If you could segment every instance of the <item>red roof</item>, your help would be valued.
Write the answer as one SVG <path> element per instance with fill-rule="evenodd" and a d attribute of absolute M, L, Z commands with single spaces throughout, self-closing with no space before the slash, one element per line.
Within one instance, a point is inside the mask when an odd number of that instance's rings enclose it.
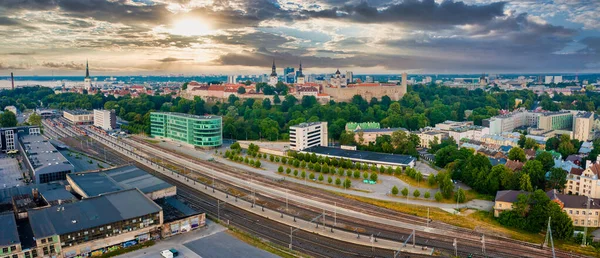
<path fill-rule="evenodd" d="M 514 171 L 518 171 L 522 169 L 524 165 L 524 163 L 519 161 L 508 160 L 506 164 L 504 165 L 508 168 Z"/>
<path fill-rule="evenodd" d="M 223 91 L 225 90 L 225 86 L 219 85 L 210 85 L 208 89 L 210 91 Z"/>

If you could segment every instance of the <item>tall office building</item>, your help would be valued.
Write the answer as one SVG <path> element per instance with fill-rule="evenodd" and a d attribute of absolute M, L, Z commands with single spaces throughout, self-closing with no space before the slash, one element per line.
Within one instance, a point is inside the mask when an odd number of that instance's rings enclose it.
<path fill-rule="evenodd" d="M 578 114 L 574 116 L 573 131 L 573 138 L 582 141 L 587 141 L 591 139 L 591 133 L 594 123 L 594 112 L 583 112 Z"/>
<path fill-rule="evenodd" d="M 296 70 L 292 67 L 288 67 L 284 68 L 284 79 L 286 83 L 294 83 L 295 81 L 295 75 L 294 70 Z"/>
<path fill-rule="evenodd" d="M 545 77 L 544 82 L 544 84 L 551 84 L 553 81 L 553 76 L 545 76 L 544 79 Z"/>
<path fill-rule="evenodd" d="M 562 76 L 554 76 L 554 82 L 555 84 L 562 83 L 563 81 L 563 80 Z"/>
<path fill-rule="evenodd" d="M 236 82 L 236 77 L 238 76 L 233 75 L 229 75 L 228 77 L 228 81 L 226 81 L 230 84 L 235 84 Z"/>
<path fill-rule="evenodd" d="M 347 83 L 353 83 L 353 72 L 351 71 L 346 71 L 346 77 Z"/>
<path fill-rule="evenodd" d="M 102 128 L 104 130 L 112 130 L 116 129 L 116 114 L 115 110 L 103 110 L 95 109 L 94 112 L 94 126 Z"/>
<path fill-rule="evenodd" d="M 290 126 L 290 149 L 298 151 L 311 147 L 318 146 L 327 146 L 328 142 L 328 135 L 327 122 L 313 122 L 311 123 L 302 123 L 298 125 L 294 126 Z"/>
<path fill-rule="evenodd" d="M 167 138 L 195 146 L 204 148 L 217 147 L 222 145 L 222 118 L 219 116 L 200 116 L 180 113 L 162 112 L 151 112 L 150 116 L 151 126 L 151 137 Z"/>

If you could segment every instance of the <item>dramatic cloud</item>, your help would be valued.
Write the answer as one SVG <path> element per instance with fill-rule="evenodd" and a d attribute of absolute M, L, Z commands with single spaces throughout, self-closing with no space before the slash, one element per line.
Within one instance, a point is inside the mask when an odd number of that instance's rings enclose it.
<path fill-rule="evenodd" d="M 0 4 L 0 70 L 25 69 L 32 74 L 57 73 L 78 74 L 84 69 L 82 61 L 89 58 L 95 71 L 129 73 L 268 73 L 272 59 L 276 60 L 278 67 L 297 65 L 301 59 L 308 73 L 350 69 L 357 73 L 364 71 L 384 73 L 408 70 L 424 72 L 537 72 L 594 72 L 600 70 L 600 19 L 597 15 L 600 5 L 596 0 L 509 1 L 497 0 L 172 0 L 2 0 Z"/>
<path fill-rule="evenodd" d="M 70 62 L 70 63 L 47 62 L 46 62 L 43 62 L 42 65 L 43 67 L 55 69 L 59 69 L 76 70 L 81 70 L 85 69 L 85 65 L 81 63 Z"/>
<path fill-rule="evenodd" d="M 189 61 L 194 59 L 186 59 L 170 57 L 165 57 L 167 58 L 160 59 L 156 61 L 163 63 L 167 63 L 183 61 Z"/>
<path fill-rule="evenodd" d="M 496 17 L 503 16 L 505 2 L 498 2 L 485 5 L 468 5 L 461 2 L 455 2 L 451 0 L 446 0 L 439 4 L 432 0 L 406 0 L 399 3 L 386 6 L 380 8 L 370 5 L 366 0 L 356 5 L 346 5 L 329 9 L 317 11 L 305 11 L 303 13 L 311 17 L 335 19 L 342 19 L 364 23 L 386 23 L 393 22 L 406 23 L 421 26 L 429 26 L 431 25 L 444 26 L 472 24 L 488 21 Z"/>

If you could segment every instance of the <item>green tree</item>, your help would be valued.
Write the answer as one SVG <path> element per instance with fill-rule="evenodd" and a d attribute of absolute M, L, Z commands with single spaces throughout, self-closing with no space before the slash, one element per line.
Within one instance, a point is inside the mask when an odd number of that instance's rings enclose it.
<path fill-rule="evenodd" d="M 459 188 L 455 195 L 455 201 L 459 202 L 460 203 L 466 202 L 465 201 L 465 193 L 463 189 L 461 188 Z"/>
<path fill-rule="evenodd" d="M 539 145 L 535 140 L 531 138 L 527 138 L 525 142 L 524 148 L 527 149 L 535 149 L 535 150 L 539 149 Z"/>
<path fill-rule="evenodd" d="M 525 135 L 523 134 L 521 134 L 519 138 L 518 144 L 520 148 L 525 148 L 525 144 L 527 139 Z"/>
<path fill-rule="evenodd" d="M 353 172 L 353 177 L 357 179 L 360 178 L 360 172 L 356 170 Z"/>
<path fill-rule="evenodd" d="M 430 186 L 434 186 L 436 183 L 436 179 L 434 174 L 430 174 L 428 177 L 428 185 Z"/>
<path fill-rule="evenodd" d="M 284 171 L 283 165 L 282 167 L 281 164 L 278 168 L 278 172 L 281 173 L 285 172 Z"/>
<path fill-rule="evenodd" d="M 327 181 L 330 185 L 333 181 L 332 177 L 330 175 L 327 180 Z"/>
<path fill-rule="evenodd" d="M 429 191 L 425 192 L 424 197 L 424 198 L 429 199 L 430 197 L 430 193 Z"/>
<path fill-rule="evenodd" d="M 553 158 L 551 154 L 549 152 L 543 151 L 534 159 L 537 160 L 541 162 L 543 166 L 543 170 L 546 171 L 550 171 L 550 169 L 554 167 L 555 163 Z"/>
<path fill-rule="evenodd" d="M 17 119 L 15 114 L 10 111 L 6 110 L 0 115 L 0 125 L 3 127 L 15 127 L 17 124 Z"/>
<path fill-rule="evenodd" d="M 544 189 L 545 185 L 545 176 L 546 172 L 544 171 L 543 166 L 541 162 L 536 160 L 531 160 L 526 162 L 522 169 L 523 173 L 528 175 L 529 176 L 532 187 L 536 188 L 537 189 Z"/>
<path fill-rule="evenodd" d="M 299 172 L 297 171 L 299 170 L 294 170 L 293 174 L 296 178 L 297 177 Z"/>
<path fill-rule="evenodd" d="M 365 179 L 365 180 L 369 178 L 369 174 L 366 172 L 364 172 L 363 175 L 363 179 Z"/>
<path fill-rule="evenodd" d="M 346 188 L 351 188 L 352 183 L 350 179 L 346 178 L 343 182 L 343 187 Z"/>
<path fill-rule="evenodd" d="M 434 196 L 434 199 L 438 202 L 440 202 L 443 198 L 443 196 L 441 192 L 437 192 Z"/>
<path fill-rule="evenodd" d="M 564 189 L 567 182 L 566 178 L 567 176 L 567 172 L 561 168 L 551 168 L 550 171 L 548 182 L 548 187 L 554 189 L 561 191 Z"/>
<path fill-rule="evenodd" d="M 525 153 L 523 149 L 516 147 L 512 147 L 514 148 L 511 148 L 508 154 L 509 161 L 510 160 L 524 162 L 526 161 L 526 157 Z"/>
<path fill-rule="evenodd" d="M 372 181 L 373 181 L 377 182 L 378 176 L 376 172 L 372 173 L 371 172 L 370 179 Z"/>
<path fill-rule="evenodd" d="M 291 169 L 290 168 L 286 168 L 286 174 L 290 174 L 291 173 Z"/>
<path fill-rule="evenodd" d="M 318 178 L 318 180 L 322 182 L 324 179 L 324 178 L 323 174 L 320 174 Z"/>
<path fill-rule="evenodd" d="M 256 168 L 260 168 L 262 166 L 262 162 L 261 164 L 260 160 L 256 160 L 254 165 L 255 165 Z"/>
<path fill-rule="evenodd" d="M 309 178 L 309 179 L 314 180 L 315 178 L 315 177 L 314 173 L 310 173 Z"/>
<path fill-rule="evenodd" d="M 340 184 L 341 186 L 341 179 L 340 178 L 336 178 L 335 183 L 335 184 L 339 186 Z"/>
<path fill-rule="evenodd" d="M 237 90 L 237 93 L 240 94 L 244 94 L 246 93 L 246 89 L 244 87 L 240 86 Z"/>
<path fill-rule="evenodd" d="M 401 192 L 404 197 L 408 196 L 409 192 L 408 188 L 405 187 Z"/>
<path fill-rule="evenodd" d="M 301 178 L 306 178 L 306 173 L 307 172 L 303 171 L 301 173 Z"/>
<path fill-rule="evenodd" d="M 530 178 L 528 174 L 522 174 L 519 180 L 519 184 L 520 190 L 526 191 L 529 192 L 533 191 L 533 189 Z"/>
<path fill-rule="evenodd" d="M 393 195 L 397 195 L 399 192 L 399 188 L 398 190 L 397 186 L 394 185 L 391 190 L 391 192 Z"/>
<path fill-rule="evenodd" d="M 420 197 L 420 191 L 417 189 L 415 189 L 413 193 L 413 196 L 416 198 Z"/>
<path fill-rule="evenodd" d="M 38 114 L 34 112 L 29 116 L 28 121 L 30 125 L 41 126 L 41 123 L 42 117 Z"/>

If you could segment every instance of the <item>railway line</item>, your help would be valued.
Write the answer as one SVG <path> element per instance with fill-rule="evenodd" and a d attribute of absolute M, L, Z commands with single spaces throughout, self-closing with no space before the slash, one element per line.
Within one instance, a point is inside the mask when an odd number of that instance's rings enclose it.
<path fill-rule="evenodd" d="M 363 235 L 378 234 L 380 239 L 387 239 L 401 241 L 410 234 L 410 230 L 403 228 L 398 228 L 372 222 L 358 221 L 354 218 L 342 215 L 337 217 L 338 225 L 343 226 L 347 229 L 351 227 L 359 229 Z M 286 187 L 294 188 L 295 194 L 318 199 L 323 202 L 334 202 L 339 201 L 340 207 L 356 207 L 357 204 L 338 196 L 329 196 L 315 195 L 314 189 L 308 189 L 286 182 L 279 182 L 275 183 L 270 179 L 253 176 L 251 173 L 239 172 L 234 169 L 236 176 L 250 179 L 279 188 Z M 486 235 L 486 255 L 492 257 L 547 257 L 547 250 L 534 250 L 519 248 L 511 253 L 501 252 L 500 250 L 510 249 L 504 241 L 500 244 L 490 240 Z M 452 241 L 448 241 L 448 237 L 424 232 L 418 232 L 417 243 L 421 245 L 432 246 L 446 254 L 453 254 Z M 360 204 L 366 206 L 360 210 L 379 216 L 396 219 L 400 218 L 406 222 L 414 223 L 416 225 L 423 225 L 427 223 L 425 219 L 388 210 L 375 206 Z M 461 238 L 459 244 L 461 250 L 459 256 L 466 256 L 471 253 L 478 257 L 483 257 L 480 240 L 476 236 Z M 288 208 L 291 207 L 300 216 L 310 217 L 321 213 L 312 207 L 300 203 L 288 202 Z M 281 196 L 276 197 L 263 195 L 259 193 L 257 198 L 264 202 L 265 207 L 273 209 L 281 209 L 285 207 Z M 473 232 L 465 229 L 456 228 L 442 223 L 431 222 L 429 227 L 443 228 L 456 234 L 465 233 L 473 234 Z M 222 173 L 233 173 L 222 166 L 206 161 L 202 162 L 194 159 L 194 164 L 210 167 Z M 215 179 L 221 187 L 232 188 L 241 195 L 248 197 L 249 191 L 219 180 Z M 194 205 L 203 205 L 201 200 L 189 200 L 198 193 L 185 191 L 187 200 Z M 165 160 L 172 166 L 177 166 L 177 161 Z M 515 241 L 511 245 L 522 245 L 521 241 Z M 567 254 L 559 253 L 559 257 L 571 257 Z M 180 158 L 191 159 L 180 154 Z M 283 238 L 277 238 L 272 241 L 276 242 Z M 185 185 L 177 186 L 185 190 Z M 532 243 L 530 247 L 540 247 Z M 138 141 L 139 145 L 148 143 Z M 204 175 L 204 180 L 211 180 Z M 261 237 L 267 237 L 262 232 Z M 207 210 L 211 207 L 202 207 Z M 334 216 L 328 213 L 328 217 Z M 249 228 L 248 231 L 255 232 Z M 308 192 L 312 195 L 307 196 Z"/>

